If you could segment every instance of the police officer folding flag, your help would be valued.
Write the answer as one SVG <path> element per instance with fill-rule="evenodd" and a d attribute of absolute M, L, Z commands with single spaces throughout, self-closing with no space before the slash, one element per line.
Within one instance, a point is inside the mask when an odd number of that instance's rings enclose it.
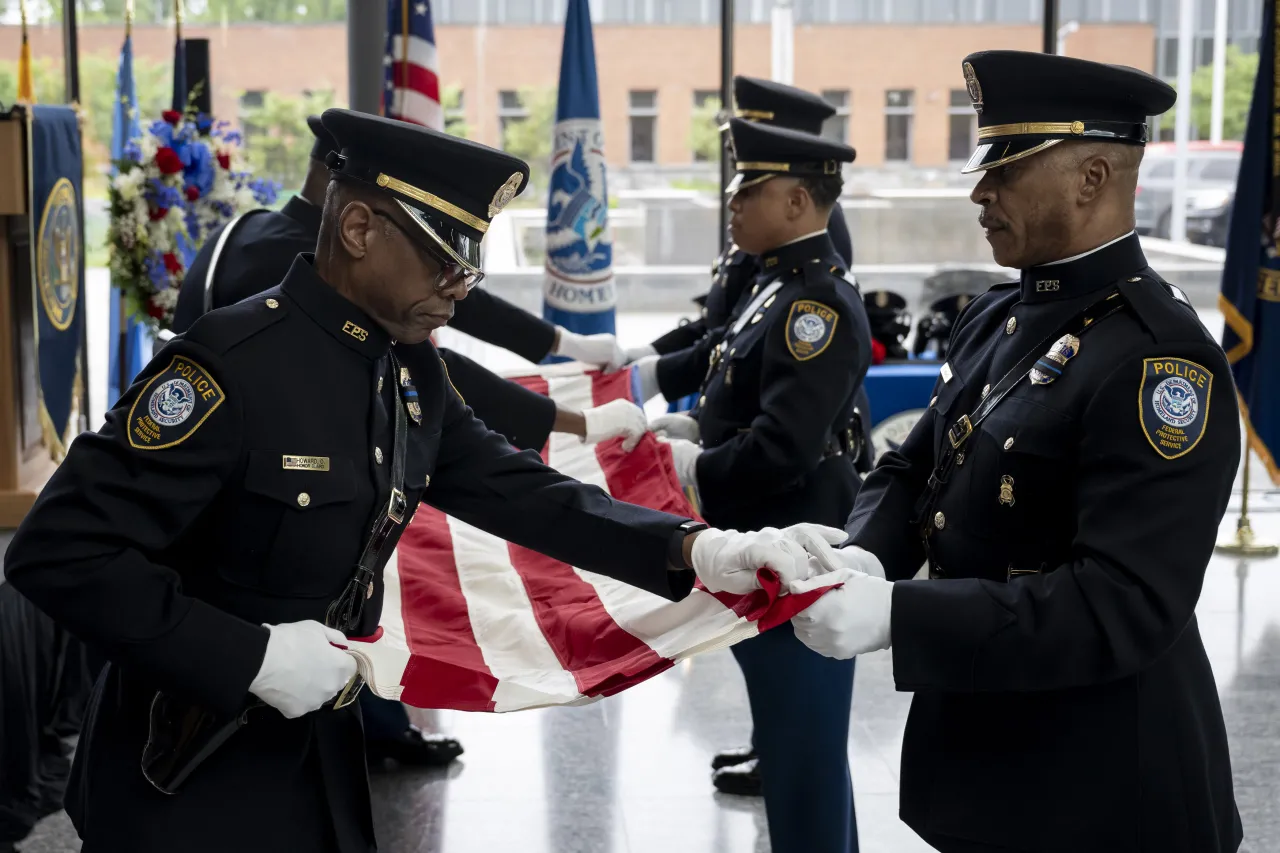
<path fill-rule="evenodd" d="M 31 241 L 39 396 L 39 413 L 44 441 L 56 461 L 64 457 L 81 382 L 81 347 L 84 312 L 81 300 L 84 288 L 84 264 L 82 224 L 82 154 L 78 121 L 75 111 L 67 106 L 34 106 L 26 107 L 30 172 Z"/>

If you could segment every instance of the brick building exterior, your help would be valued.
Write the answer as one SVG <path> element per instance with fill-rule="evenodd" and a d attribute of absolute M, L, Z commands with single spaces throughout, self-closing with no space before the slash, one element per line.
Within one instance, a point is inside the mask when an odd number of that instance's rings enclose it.
<path fill-rule="evenodd" d="M 990 48 L 1039 49 L 1041 34 L 1039 24 L 796 24 L 794 83 L 843 103 L 842 116 L 827 129 L 855 145 L 860 165 L 877 166 L 893 161 L 918 167 L 945 167 L 967 151 L 972 116 L 960 70 L 961 57 L 972 51 Z M 607 156 L 612 166 L 677 166 L 691 164 L 690 129 L 698 96 L 719 86 L 719 32 L 716 26 L 598 23 L 594 31 Z M 346 105 L 347 63 L 345 25 L 247 25 L 185 27 L 186 36 L 210 39 L 215 113 L 235 121 L 244 92 L 332 91 L 335 105 Z M 491 145 L 500 145 L 500 114 L 519 115 L 514 97 L 520 88 L 556 86 L 562 33 L 557 25 L 437 25 L 441 82 L 462 87 L 464 116 L 473 138 Z M 1067 41 L 1068 54 L 1153 70 L 1157 32 L 1152 23 L 1103 23 L 1082 25 Z M 736 71 L 766 78 L 770 72 L 770 29 L 767 24 L 749 23 L 737 26 L 735 44 Z M 134 26 L 134 55 L 167 64 L 172 56 L 172 29 L 160 26 Z M 80 52 L 116 56 L 123 38 L 122 27 L 90 26 L 80 29 Z M 32 55 L 61 59 L 62 42 L 59 28 L 36 26 L 30 32 Z M 0 27 L 0 56 L 17 58 L 19 42 L 18 27 Z"/>

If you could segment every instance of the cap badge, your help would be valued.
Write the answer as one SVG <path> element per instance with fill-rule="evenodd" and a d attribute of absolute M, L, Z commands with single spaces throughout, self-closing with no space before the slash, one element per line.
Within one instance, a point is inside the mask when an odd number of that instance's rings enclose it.
<path fill-rule="evenodd" d="M 983 110 L 983 98 L 982 91 L 972 64 L 968 62 L 963 62 L 963 71 L 967 90 L 972 102 L 976 113 L 981 114 Z"/>
<path fill-rule="evenodd" d="M 507 206 L 516 195 L 523 181 L 523 175 L 518 172 L 511 175 L 508 179 L 496 192 L 488 208 L 488 213 L 490 220 Z"/>

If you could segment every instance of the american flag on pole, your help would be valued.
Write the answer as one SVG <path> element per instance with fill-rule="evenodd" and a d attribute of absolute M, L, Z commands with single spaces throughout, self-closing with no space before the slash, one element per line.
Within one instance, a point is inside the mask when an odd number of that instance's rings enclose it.
<path fill-rule="evenodd" d="M 785 596 L 776 582 L 748 596 L 712 594 L 698 587 L 684 601 L 674 602 L 511 544 L 422 504 L 384 572 L 385 594 L 380 628 L 372 642 L 350 642 L 369 688 L 379 696 L 424 708 L 506 712 L 553 705 L 582 704 L 615 693 L 653 677 L 694 654 L 725 648 L 793 617 L 824 593 L 825 589 Z M 622 451 L 620 438 L 589 447 L 574 436 L 553 434 L 542 454 L 545 461 L 565 474 L 601 487 L 619 499 L 693 517 L 675 473 L 669 449 L 650 434 L 630 453 Z M 631 396 L 628 371 L 603 376 L 574 363 L 544 367 L 540 374 L 517 380 L 571 408 L 580 409 Z"/>
<path fill-rule="evenodd" d="M 437 54 L 430 4 L 424 0 L 389 0 L 386 53 L 384 57 L 385 79 L 383 98 L 383 112 L 387 117 L 421 125 L 437 130 L 443 130 L 445 122 L 440 96 Z"/>

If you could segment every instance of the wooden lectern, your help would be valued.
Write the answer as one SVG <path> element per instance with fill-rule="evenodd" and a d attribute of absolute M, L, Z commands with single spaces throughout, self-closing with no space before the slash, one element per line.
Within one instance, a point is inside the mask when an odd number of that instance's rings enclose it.
<path fill-rule="evenodd" d="M 39 410 L 38 367 L 36 349 L 33 277 L 28 192 L 28 156 L 25 125 L 19 115 L 0 121 L 0 529 L 16 528 L 57 466 L 43 441 Z"/>

